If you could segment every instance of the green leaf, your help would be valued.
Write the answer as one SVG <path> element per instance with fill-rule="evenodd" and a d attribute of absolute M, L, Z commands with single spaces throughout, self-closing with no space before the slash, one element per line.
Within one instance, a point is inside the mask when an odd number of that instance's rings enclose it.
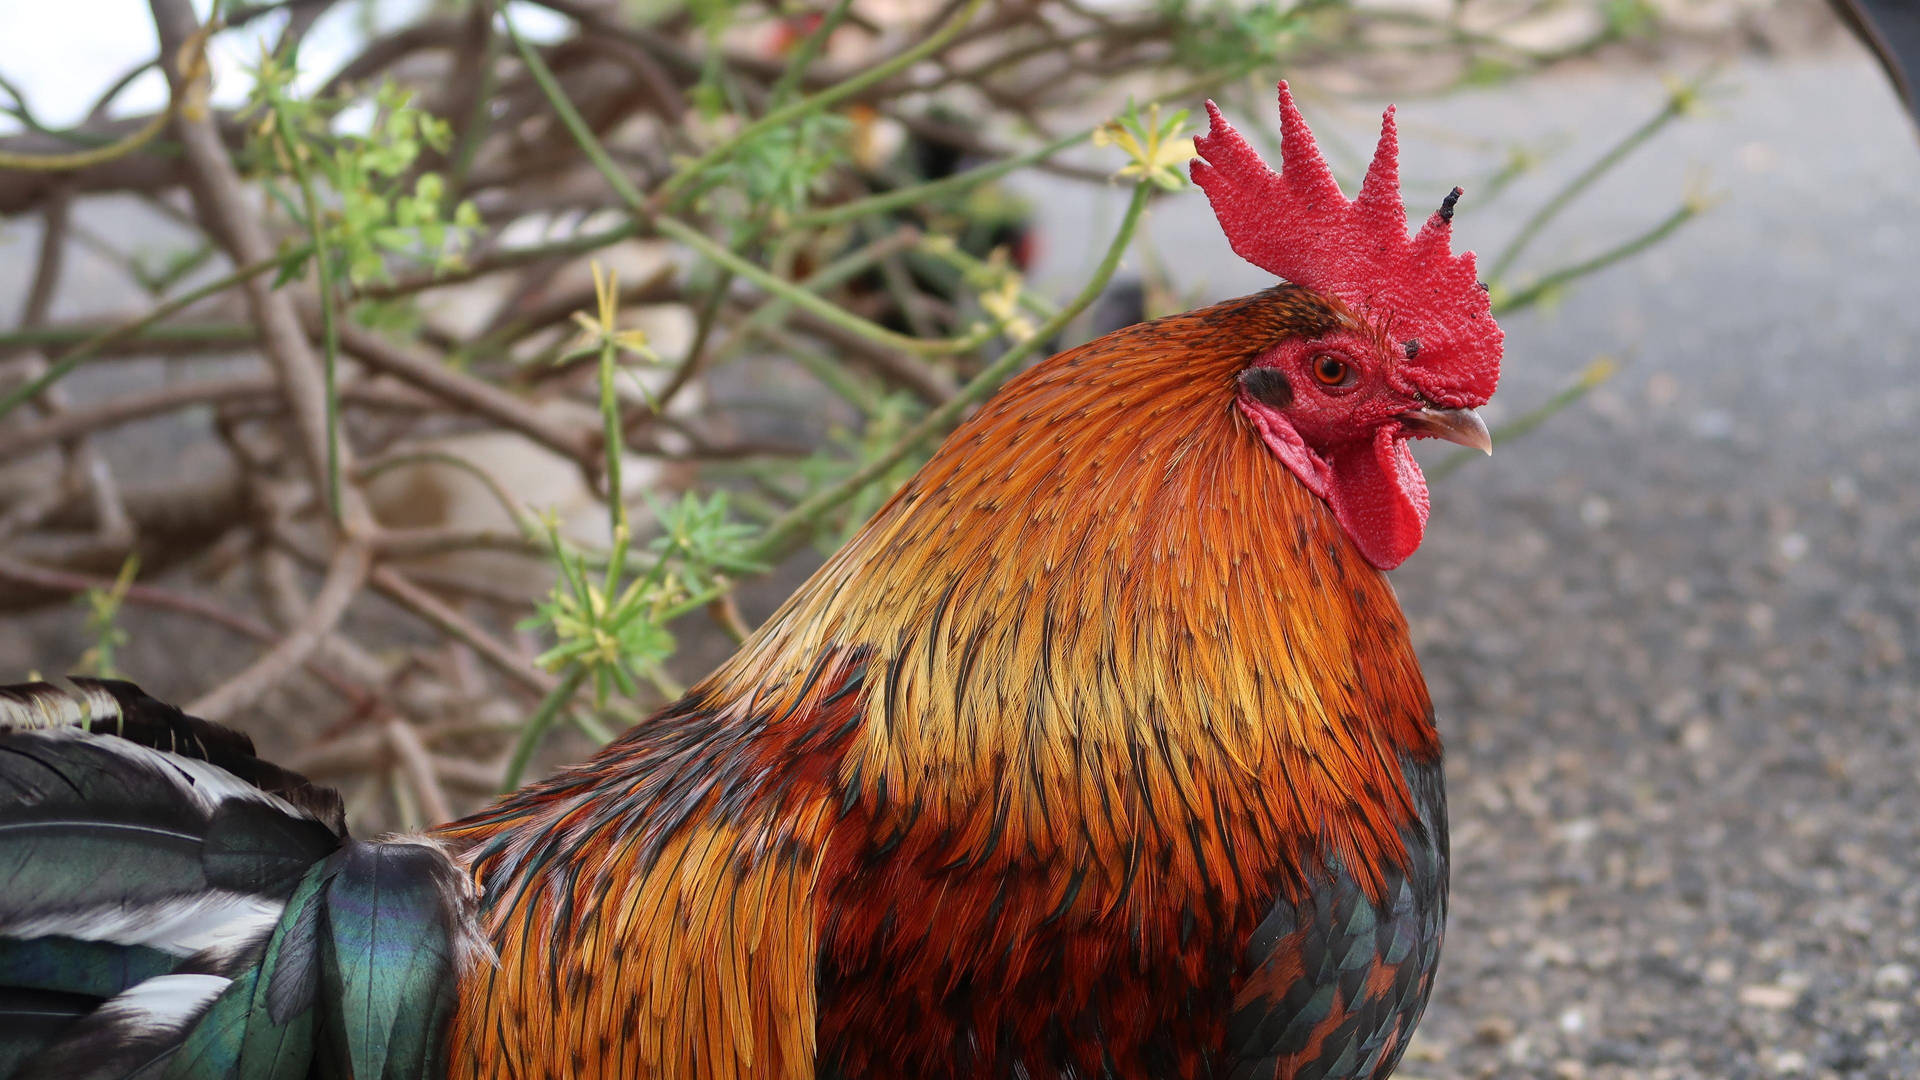
<path fill-rule="evenodd" d="M 312 254 L 312 248 L 307 248 L 291 253 L 282 263 L 269 287 L 276 290 L 303 276 L 308 262 Z"/>

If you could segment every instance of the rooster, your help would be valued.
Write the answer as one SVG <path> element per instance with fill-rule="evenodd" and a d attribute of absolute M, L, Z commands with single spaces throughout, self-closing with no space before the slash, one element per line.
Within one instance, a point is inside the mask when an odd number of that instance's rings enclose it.
<path fill-rule="evenodd" d="M 1119 331 L 1037 364 L 998 393 L 717 672 L 592 758 L 421 838 L 350 839 L 333 796 L 256 759 L 245 740 L 115 683 L 14 687 L 0 711 L 0 1070 L 15 1077 L 404 1077 L 839 1078 L 1383 1078 L 1393 1071 L 1428 997 L 1442 940 L 1448 860 L 1440 749 L 1429 696 L 1385 574 L 1421 542 L 1429 496 L 1406 443 L 1431 436 L 1488 449 L 1476 409 L 1495 390 L 1502 340 L 1471 257 L 1448 252 L 1455 193 L 1408 239 L 1391 108 L 1358 197 L 1342 196 L 1282 82 L 1283 170 L 1276 175 L 1214 109 L 1192 170 L 1237 253 L 1286 280 L 1266 292 Z"/>

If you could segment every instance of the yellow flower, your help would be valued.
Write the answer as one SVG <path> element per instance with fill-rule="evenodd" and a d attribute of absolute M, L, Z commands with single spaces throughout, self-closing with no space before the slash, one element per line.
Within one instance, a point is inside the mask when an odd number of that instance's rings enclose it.
<path fill-rule="evenodd" d="M 1019 304 L 1022 285 L 1018 274 L 1008 273 L 998 287 L 980 294 L 979 301 L 981 306 L 993 319 L 1007 338 L 1017 343 L 1032 337 L 1037 331 L 1032 321 L 1020 313 Z"/>
<path fill-rule="evenodd" d="M 1096 146 L 1118 145 L 1132 160 L 1116 172 L 1114 177 L 1153 183 L 1167 190 L 1176 190 L 1186 182 L 1185 165 L 1196 153 L 1193 138 L 1177 135 L 1190 114 L 1182 109 L 1162 122 L 1158 103 L 1150 105 L 1144 118 L 1131 103 L 1128 112 L 1096 130 L 1092 139 Z"/>
<path fill-rule="evenodd" d="M 596 297 L 597 317 L 575 311 L 571 317 L 581 328 L 581 333 L 564 353 L 569 358 L 585 353 L 596 352 L 610 344 L 616 349 L 632 353 L 650 361 L 656 360 L 644 331 L 633 329 L 622 331 L 618 329 L 618 287 L 617 272 L 605 271 L 596 259 L 591 265 Z"/>

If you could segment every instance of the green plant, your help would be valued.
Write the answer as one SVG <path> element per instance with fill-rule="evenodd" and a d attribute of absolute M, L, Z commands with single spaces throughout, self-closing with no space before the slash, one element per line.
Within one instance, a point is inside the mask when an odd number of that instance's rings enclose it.
<path fill-rule="evenodd" d="M 301 275 L 318 255 L 336 259 L 354 287 L 392 280 L 396 262 L 447 271 L 462 267 L 462 254 L 481 225 L 475 203 L 465 198 L 449 206 L 445 180 L 439 172 L 418 168 L 424 153 L 447 154 L 453 138 L 449 123 L 415 105 L 413 92 L 390 80 L 381 81 L 368 101 L 356 95 L 327 98 L 306 97 L 294 90 L 299 71 L 292 58 L 265 52 L 252 70 L 254 82 L 248 105 L 253 123 L 247 158 L 280 207 L 314 239 L 315 247 L 290 249 L 280 271 L 282 282 Z M 371 107 L 362 132 L 350 130 L 351 109 L 363 105 Z M 297 202 L 281 186 L 289 178 L 300 192 Z"/>
<path fill-rule="evenodd" d="M 116 664 L 117 650 L 127 642 L 127 634 L 117 623 L 128 592 L 138 574 L 139 558 L 130 555 L 123 562 L 111 586 L 90 588 L 81 597 L 82 606 L 86 609 L 85 628 L 93 643 L 75 663 L 75 670 L 85 671 L 102 678 L 116 678 L 121 674 Z"/>

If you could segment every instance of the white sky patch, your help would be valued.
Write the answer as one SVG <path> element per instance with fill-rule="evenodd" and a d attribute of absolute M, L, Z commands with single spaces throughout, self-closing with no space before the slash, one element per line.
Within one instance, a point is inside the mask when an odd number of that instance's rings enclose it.
<path fill-rule="evenodd" d="M 40 124 L 56 130 L 81 123 L 97 100 L 119 77 L 158 54 L 158 41 L 145 0 L 0 0 L 0 76 L 26 96 L 27 107 Z M 300 89 L 314 90 L 356 53 L 368 38 L 415 21 L 427 6 L 425 0 L 379 0 L 373 3 L 339 3 L 319 19 L 302 44 Z M 231 108 L 244 102 L 253 81 L 248 71 L 285 28 L 287 15 L 276 11 L 214 38 L 209 57 L 214 77 L 212 100 L 217 107 Z M 117 95 L 109 116 L 147 115 L 167 103 L 166 81 L 156 69 L 142 74 Z M 516 5 L 515 20 L 527 36 L 546 40 L 565 28 L 565 20 Z M 19 133 L 26 128 L 15 116 L 0 112 L 0 135 Z M 197 15 L 205 20 L 212 0 L 191 0 Z M 12 95 L 0 89 L 0 105 L 13 107 Z"/>

